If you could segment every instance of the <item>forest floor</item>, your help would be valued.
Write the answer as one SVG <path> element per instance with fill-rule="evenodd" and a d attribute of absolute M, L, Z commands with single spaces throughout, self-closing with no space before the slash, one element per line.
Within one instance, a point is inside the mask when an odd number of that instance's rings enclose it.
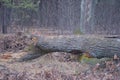
<path fill-rule="evenodd" d="M 34 43 L 34 40 L 32 43 L 31 37 L 25 36 L 24 36 L 21 33 L 17 34 L 13 34 L 5 35 L 1 35 L 0 40 L 0 53 L 1 51 L 0 58 L 0 80 L 120 80 L 120 59 L 115 55 L 113 59 L 105 60 L 100 62 L 96 62 L 95 64 L 85 63 L 87 62 L 82 61 L 82 59 L 78 60 L 78 55 L 72 54 L 73 53 L 59 52 L 54 52 L 46 54 L 45 54 L 34 59 L 25 61 L 21 61 L 20 59 L 29 54 L 31 54 L 31 47 L 29 50 L 28 46 L 32 46 L 30 45 Z M 88 60 L 89 63 L 89 60 L 94 59 L 96 60 L 96 58 L 92 58 Z"/>

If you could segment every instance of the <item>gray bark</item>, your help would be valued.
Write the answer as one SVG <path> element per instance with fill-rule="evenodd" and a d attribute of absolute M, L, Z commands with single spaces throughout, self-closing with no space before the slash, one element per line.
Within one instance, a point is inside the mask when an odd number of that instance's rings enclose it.
<path fill-rule="evenodd" d="M 86 33 L 94 33 L 94 28 L 95 24 L 94 26 L 95 22 L 94 20 L 95 16 L 94 18 L 95 13 L 94 15 L 95 7 L 95 6 L 97 2 L 97 0 L 82 0 L 81 3 L 81 15 L 80 26 L 81 32 Z"/>
<path fill-rule="evenodd" d="M 59 51 L 65 52 L 78 51 L 84 52 L 88 52 L 91 56 L 99 58 L 106 57 L 113 57 L 116 53 L 116 55 L 120 56 L 120 39 L 116 37 L 109 37 L 99 36 L 97 37 L 93 35 L 94 36 L 83 35 L 79 35 L 81 36 L 58 36 L 54 37 L 50 38 L 52 37 L 46 37 L 48 38 L 37 36 L 38 40 L 37 45 L 36 43 L 36 48 L 43 52 L 47 52 L 45 53 Z"/>

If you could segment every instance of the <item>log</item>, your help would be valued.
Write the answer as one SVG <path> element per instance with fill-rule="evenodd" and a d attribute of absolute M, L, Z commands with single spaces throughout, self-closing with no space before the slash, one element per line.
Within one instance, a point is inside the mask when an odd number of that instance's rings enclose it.
<path fill-rule="evenodd" d="M 38 40 L 36 44 L 36 48 L 38 49 L 42 52 L 48 53 L 51 52 L 72 52 L 77 51 L 86 52 L 90 54 L 92 56 L 98 58 L 108 57 L 112 57 L 116 54 L 118 56 L 120 56 L 120 38 L 116 36 L 108 36 L 98 35 L 100 36 L 96 35 L 73 35 L 69 36 L 51 36 L 47 37 L 43 36 L 34 36 L 37 37 Z"/>

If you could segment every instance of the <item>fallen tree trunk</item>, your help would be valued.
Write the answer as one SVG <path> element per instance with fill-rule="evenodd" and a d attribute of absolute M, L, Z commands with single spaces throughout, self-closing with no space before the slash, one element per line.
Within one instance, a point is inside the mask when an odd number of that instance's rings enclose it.
<path fill-rule="evenodd" d="M 89 35 L 81 35 L 77 36 L 73 35 L 71 36 L 61 36 L 47 37 L 35 36 L 39 39 L 38 40 L 36 44 L 36 48 L 37 48 L 41 51 L 46 53 L 51 52 L 59 51 L 66 52 L 79 51 L 84 52 L 88 52 L 91 56 L 99 58 L 106 57 L 112 57 L 116 54 L 118 56 L 120 56 L 120 39 L 114 36 L 111 37 L 111 36 L 106 37 L 102 36 L 97 36 L 97 37 L 93 35 L 87 36 Z"/>

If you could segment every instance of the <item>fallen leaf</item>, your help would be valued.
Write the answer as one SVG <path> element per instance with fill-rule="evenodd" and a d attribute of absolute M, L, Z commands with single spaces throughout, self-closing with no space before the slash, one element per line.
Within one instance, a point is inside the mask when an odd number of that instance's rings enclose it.
<path fill-rule="evenodd" d="M 1 56 L 0 57 L 0 58 L 5 59 L 9 59 L 13 57 L 9 54 L 5 54 Z"/>

